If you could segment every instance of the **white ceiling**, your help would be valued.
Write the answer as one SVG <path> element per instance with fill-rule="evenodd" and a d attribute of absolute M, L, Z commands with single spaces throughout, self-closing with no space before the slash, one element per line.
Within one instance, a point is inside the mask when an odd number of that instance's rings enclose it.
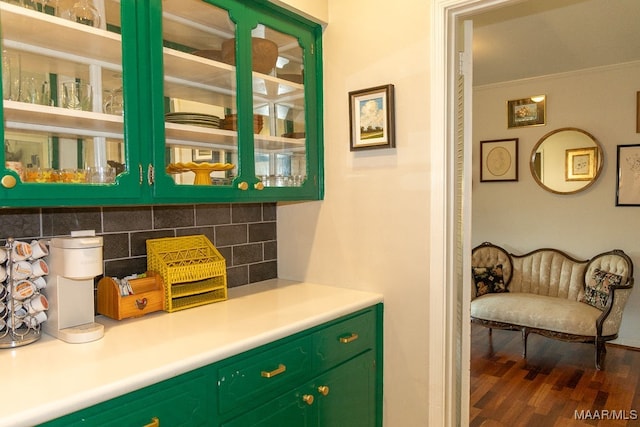
<path fill-rule="evenodd" d="M 640 60 L 640 0 L 527 0 L 513 5 L 494 9 L 468 18 L 474 21 L 473 53 L 475 86 L 622 63 Z"/>

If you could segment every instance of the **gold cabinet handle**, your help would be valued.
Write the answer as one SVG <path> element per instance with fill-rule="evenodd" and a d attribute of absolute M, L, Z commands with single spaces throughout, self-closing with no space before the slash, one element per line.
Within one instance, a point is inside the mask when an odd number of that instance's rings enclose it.
<path fill-rule="evenodd" d="M 148 166 L 147 175 L 148 185 L 151 186 L 154 184 L 154 178 L 155 180 L 154 172 L 154 168 L 152 164 L 149 164 Z"/>
<path fill-rule="evenodd" d="M 241 182 L 238 184 L 238 188 L 243 191 L 249 190 L 248 189 L 249 187 L 247 182 Z"/>
<path fill-rule="evenodd" d="M 328 386 L 324 385 L 325 386 L 320 386 L 318 387 L 318 391 L 321 395 L 326 396 L 328 395 L 330 390 Z"/>
<path fill-rule="evenodd" d="M 142 427 L 159 427 L 160 425 L 160 421 L 158 417 L 154 417 L 151 419 L 151 423 L 147 424 L 144 426 Z"/>
<path fill-rule="evenodd" d="M 254 188 L 257 190 L 263 190 L 264 188 L 264 184 L 262 182 L 258 182 L 254 184 Z"/>
<path fill-rule="evenodd" d="M 0 184 L 5 188 L 9 189 L 15 187 L 17 183 L 17 181 L 15 177 L 11 175 L 4 175 L 0 181 Z"/>
<path fill-rule="evenodd" d="M 358 339 L 359 337 L 360 336 L 356 333 L 352 333 L 350 336 L 346 337 L 342 337 L 339 339 L 340 343 L 348 344 Z"/>
<path fill-rule="evenodd" d="M 283 364 L 279 364 L 278 368 L 274 370 L 270 371 L 263 371 L 261 372 L 261 376 L 265 378 L 271 378 L 280 374 L 284 373 L 286 370 L 286 366 Z"/>
<path fill-rule="evenodd" d="M 310 394 L 306 394 L 302 396 L 302 399 L 306 404 L 311 405 L 313 404 L 314 400 L 314 396 Z"/>

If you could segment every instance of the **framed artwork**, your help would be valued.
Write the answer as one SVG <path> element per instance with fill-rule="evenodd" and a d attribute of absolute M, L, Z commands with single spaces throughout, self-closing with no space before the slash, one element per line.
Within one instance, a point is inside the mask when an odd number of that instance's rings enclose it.
<path fill-rule="evenodd" d="M 480 182 L 510 181 L 518 181 L 518 138 L 511 139 L 490 140 L 480 141 L 480 158 L 481 162 L 480 169 Z"/>
<path fill-rule="evenodd" d="M 565 181 L 590 181 L 595 177 L 596 167 L 598 160 L 596 147 L 585 147 L 587 148 L 569 149 L 565 150 Z"/>
<path fill-rule="evenodd" d="M 522 99 L 507 101 L 507 120 L 508 128 L 515 128 L 519 127 L 544 125 L 546 122 L 546 98 L 545 94 Z"/>
<path fill-rule="evenodd" d="M 636 121 L 636 132 L 639 133 L 640 133 L 640 91 L 638 92 L 637 93 L 637 97 L 636 116 L 637 114 Z"/>
<path fill-rule="evenodd" d="M 640 206 L 640 144 L 634 145 L 617 145 L 617 179 L 616 206 Z"/>
<path fill-rule="evenodd" d="M 350 130 L 350 151 L 383 148 L 395 148 L 394 86 L 390 84 L 373 88 L 349 92 Z"/>

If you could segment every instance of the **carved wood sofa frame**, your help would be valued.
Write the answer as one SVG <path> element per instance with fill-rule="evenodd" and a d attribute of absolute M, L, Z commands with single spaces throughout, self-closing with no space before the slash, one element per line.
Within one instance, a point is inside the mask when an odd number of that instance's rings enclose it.
<path fill-rule="evenodd" d="M 595 347 L 595 365 L 598 370 L 602 369 L 606 347 L 604 343 L 617 338 L 622 316 L 623 309 L 633 286 L 633 263 L 627 254 L 617 249 L 599 254 L 589 260 L 578 260 L 559 250 L 548 248 L 539 249 L 522 255 L 515 255 L 487 241 L 472 250 L 472 267 L 490 267 L 502 264 L 503 278 L 508 293 L 491 293 L 477 297 L 475 286 L 472 287 L 471 321 L 488 328 L 490 333 L 492 328 L 522 331 L 523 359 L 527 357 L 527 339 L 530 332 L 561 341 L 593 343 Z M 479 307 L 474 307 L 474 303 L 483 299 L 485 304 L 497 295 L 503 300 L 494 305 L 495 311 L 501 311 L 506 298 L 517 293 L 543 296 L 532 298 L 544 305 L 545 301 L 554 302 L 546 297 L 566 298 L 570 309 L 591 310 L 590 315 L 593 319 L 594 325 L 588 327 L 590 333 L 579 334 L 547 328 L 534 327 L 497 316 L 478 315 Z M 610 286 L 610 293 L 606 305 L 598 316 L 596 309 L 581 301 L 584 296 L 585 286 L 595 269 L 599 269 L 622 276 L 620 285 Z M 589 309 L 579 306 L 579 304 L 588 305 Z M 544 313 L 545 307 L 539 307 Z"/>

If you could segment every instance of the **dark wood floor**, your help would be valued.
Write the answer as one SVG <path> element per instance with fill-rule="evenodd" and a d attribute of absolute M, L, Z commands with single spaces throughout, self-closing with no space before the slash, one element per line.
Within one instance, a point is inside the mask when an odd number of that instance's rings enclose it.
<path fill-rule="evenodd" d="M 595 370 L 593 344 L 570 343 L 553 340 L 533 334 L 529 335 L 527 360 L 522 359 L 521 333 L 514 331 L 494 330 L 490 337 L 488 328 L 472 324 L 470 398 L 470 427 L 504 427 L 527 426 L 535 427 L 608 426 L 640 426 L 640 352 L 618 346 L 607 345 L 604 370 Z"/>

